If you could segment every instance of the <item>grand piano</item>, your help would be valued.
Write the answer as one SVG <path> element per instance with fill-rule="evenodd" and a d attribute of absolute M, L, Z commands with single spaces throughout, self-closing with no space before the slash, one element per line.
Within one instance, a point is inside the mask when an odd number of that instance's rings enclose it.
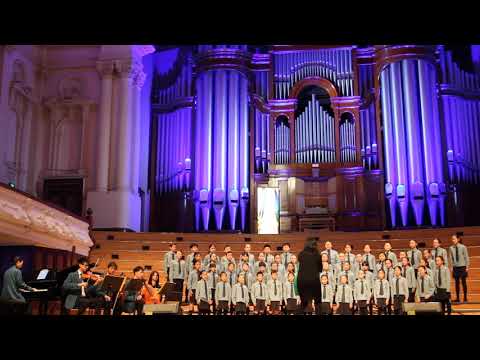
<path fill-rule="evenodd" d="M 78 264 L 59 271 L 49 270 L 46 278 L 38 280 L 33 280 L 26 283 L 28 285 L 37 289 L 47 290 L 38 292 L 32 291 L 25 291 L 21 293 L 29 303 L 39 301 L 39 315 L 48 315 L 48 307 L 51 302 L 60 302 L 61 306 L 61 312 L 64 313 L 63 301 L 64 303 L 64 294 L 62 290 L 63 283 L 70 272 L 78 271 Z"/>

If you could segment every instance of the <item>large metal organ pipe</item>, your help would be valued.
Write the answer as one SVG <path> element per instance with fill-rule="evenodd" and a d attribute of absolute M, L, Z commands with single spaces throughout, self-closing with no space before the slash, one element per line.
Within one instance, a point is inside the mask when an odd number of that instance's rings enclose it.
<path fill-rule="evenodd" d="M 401 64 L 397 62 L 389 65 L 391 88 L 391 105 L 394 141 L 395 149 L 395 159 L 397 166 L 397 177 L 398 181 L 396 194 L 402 222 L 403 226 L 407 226 L 409 187 L 407 177 L 407 160 L 406 155 L 407 151 L 405 137 L 405 126 L 403 114 L 404 107 L 401 78 Z"/>
<path fill-rule="evenodd" d="M 410 191 L 410 204 L 412 204 L 416 225 L 421 225 L 423 220 L 424 198 L 424 175 L 423 162 L 420 160 L 422 156 L 420 124 L 418 106 L 418 99 L 416 95 L 418 90 L 418 81 L 416 69 L 416 60 L 402 60 L 403 89 L 405 106 L 405 121 L 408 151 L 407 153 L 408 159 L 408 172 Z"/>
<path fill-rule="evenodd" d="M 238 85 L 240 75 L 236 72 L 231 72 L 228 91 L 232 101 L 229 101 L 228 116 L 228 155 L 227 164 L 235 164 L 239 156 L 239 127 L 240 129 L 238 107 L 239 103 L 238 94 L 239 90 Z M 239 205 L 240 198 L 239 185 L 239 170 L 238 166 L 228 166 L 228 174 L 227 178 L 228 184 L 228 204 L 230 224 L 230 229 L 236 229 L 237 209 Z"/>
<path fill-rule="evenodd" d="M 191 141 L 190 137 L 191 127 L 191 107 L 185 107 L 166 113 L 160 113 L 157 118 L 158 124 L 158 137 L 157 160 L 158 164 L 157 169 L 157 190 L 159 194 L 174 191 L 183 191 L 189 187 L 190 175 L 190 145 Z"/>
<path fill-rule="evenodd" d="M 212 111 L 213 87 L 213 82 L 214 72 L 208 71 L 199 76 L 197 80 L 197 111 L 195 132 L 196 138 L 195 168 L 196 214 L 197 218 L 202 218 L 203 229 L 208 229 L 209 227 L 211 200 L 211 177 L 212 155 L 212 139 L 213 117 Z"/>
<path fill-rule="evenodd" d="M 397 207 L 397 199 L 396 195 L 397 183 L 397 176 L 395 164 L 395 152 L 392 119 L 391 112 L 390 91 L 391 93 L 390 74 L 387 68 L 380 73 L 381 87 L 381 101 L 383 120 L 384 141 L 385 147 L 390 152 L 390 156 L 386 155 L 385 158 L 385 178 L 386 182 L 385 187 L 385 195 L 388 199 L 392 227 L 396 227 L 397 221 L 396 211 Z"/>
<path fill-rule="evenodd" d="M 352 48 L 342 48 L 338 49 L 315 49 L 306 51 L 284 52 L 274 53 L 274 94 L 277 99 L 284 99 L 288 98 L 293 85 L 297 82 L 305 78 L 314 76 L 326 78 L 336 85 L 342 96 L 353 96 L 353 77 L 352 54 Z"/>
<path fill-rule="evenodd" d="M 345 163 L 350 162 L 355 162 L 356 160 L 355 130 L 355 123 L 353 118 L 346 118 L 340 125 L 340 146 L 341 162 Z"/>
<path fill-rule="evenodd" d="M 425 60 L 406 59 L 388 65 L 382 72 L 380 76 L 381 84 L 381 96 L 385 149 L 385 164 L 386 182 L 385 193 L 389 201 L 392 225 L 396 226 L 401 219 L 401 226 L 408 226 L 408 215 L 411 208 L 415 226 L 424 224 L 424 208 L 426 199 L 429 215 L 429 223 L 435 227 L 438 223 L 445 225 L 445 211 L 444 207 L 445 189 L 442 154 L 441 133 L 438 104 L 436 100 L 436 76 L 434 66 Z M 400 208 L 400 219 L 397 219 L 396 205 Z M 447 100 L 446 113 L 450 112 L 450 105 Z M 447 132 L 451 124 L 446 124 Z M 451 145 L 451 140 L 446 142 Z"/>
<path fill-rule="evenodd" d="M 304 110 L 296 117 L 295 136 L 295 161 L 298 163 L 328 163 L 335 162 L 335 119 L 324 110 L 313 94 L 312 97 L 308 102 Z M 354 141 L 353 136 L 350 141 Z"/>
<path fill-rule="evenodd" d="M 276 120 L 275 129 L 275 164 L 286 164 L 290 162 L 289 153 L 290 155 L 290 128 L 288 125 L 288 120 L 283 116 Z"/>
<path fill-rule="evenodd" d="M 226 170 L 227 166 L 226 157 L 227 131 L 227 99 L 225 95 L 227 94 L 227 81 L 226 72 L 222 71 L 215 72 L 215 80 L 214 101 L 215 107 L 213 115 L 213 135 L 214 139 L 213 146 L 213 160 L 212 164 L 213 178 L 213 191 L 212 195 L 213 199 L 213 205 L 216 223 L 216 229 L 219 230 L 222 228 L 223 217 L 225 205 L 226 177 Z"/>
<path fill-rule="evenodd" d="M 440 206 L 440 218 L 443 226 L 444 224 L 444 213 L 443 209 L 444 203 L 445 184 L 443 175 L 442 150 L 440 139 L 441 134 L 440 129 L 436 91 L 436 76 L 434 66 L 423 60 L 418 60 L 418 66 L 419 88 L 422 118 L 422 127 L 424 146 L 424 155 L 426 167 L 426 184 L 428 184 L 427 194 L 427 198 L 430 214 L 430 218 L 432 225 L 437 225 L 437 206 Z"/>
<path fill-rule="evenodd" d="M 228 208 L 229 220 L 228 228 L 232 230 L 237 229 L 237 208 L 240 207 L 240 230 L 246 230 L 246 220 L 249 197 L 249 176 L 248 99 L 247 80 L 245 75 L 235 70 L 225 70 L 208 70 L 199 74 L 197 80 L 197 111 L 195 137 L 196 144 L 195 159 L 195 199 L 197 231 L 209 229 L 211 211 L 213 210 L 216 230 L 220 230 L 224 228 L 225 209 Z"/>
<path fill-rule="evenodd" d="M 268 123 L 269 115 L 263 113 L 257 109 L 255 109 L 255 173 L 266 173 L 268 169 L 268 136 L 269 132 L 268 127 Z"/>
<path fill-rule="evenodd" d="M 439 46 L 440 62 L 442 70 L 442 103 L 444 111 L 444 125 L 446 136 L 446 154 L 449 181 L 454 184 L 470 183 L 479 184 L 479 142 L 480 138 L 478 121 L 480 80 L 479 75 L 466 72 L 457 65 L 453 60 L 451 51 L 445 51 L 443 46 Z"/>

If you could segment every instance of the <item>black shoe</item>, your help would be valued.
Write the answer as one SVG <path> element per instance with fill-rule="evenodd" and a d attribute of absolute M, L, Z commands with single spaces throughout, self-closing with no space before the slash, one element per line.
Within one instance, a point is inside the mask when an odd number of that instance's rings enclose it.
<path fill-rule="evenodd" d="M 452 302 L 456 303 L 460 303 L 460 301 L 457 297 L 457 299 Z"/>

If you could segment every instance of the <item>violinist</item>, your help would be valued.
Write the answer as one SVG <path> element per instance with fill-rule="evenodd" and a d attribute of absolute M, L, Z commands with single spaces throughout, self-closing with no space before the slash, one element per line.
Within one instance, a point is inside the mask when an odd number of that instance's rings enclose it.
<path fill-rule="evenodd" d="M 90 284 L 88 280 L 92 280 L 92 276 L 87 273 L 88 269 L 88 260 L 84 256 L 78 259 L 79 269 L 76 271 L 69 274 L 63 284 L 63 288 L 67 294 L 64 306 L 67 311 L 74 308 L 78 308 L 79 312 L 77 313 L 81 316 L 88 307 L 95 307 L 95 314 L 99 314 L 102 303 L 96 296 L 92 296 L 92 287 L 96 284 Z M 95 283 L 100 279 L 94 279 Z"/>
<path fill-rule="evenodd" d="M 159 293 L 160 287 L 159 278 L 159 274 L 157 271 L 153 271 L 150 275 L 149 279 L 142 288 L 141 293 L 143 300 L 145 304 L 160 304 L 160 297 Z"/>
<path fill-rule="evenodd" d="M 142 295 L 141 291 L 128 291 L 126 290 L 124 295 L 123 310 L 124 312 L 131 313 L 137 312 L 137 316 L 143 313 L 144 298 Z M 133 269 L 133 279 L 138 280 L 143 280 L 144 270 L 141 266 L 138 266 Z M 125 287 L 128 288 L 128 282 Z"/>
<path fill-rule="evenodd" d="M 103 302 L 104 315 L 110 315 L 117 293 L 110 290 L 101 290 L 104 281 L 104 277 L 99 281 L 97 281 L 94 292 L 95 296 L 99 298 L 99 300 Z M 107 271 L 105 275 L 108 276 L 115 276 L 118 268 L 117 264 L 114 262 L 110 262 L 107 266 Z"/>

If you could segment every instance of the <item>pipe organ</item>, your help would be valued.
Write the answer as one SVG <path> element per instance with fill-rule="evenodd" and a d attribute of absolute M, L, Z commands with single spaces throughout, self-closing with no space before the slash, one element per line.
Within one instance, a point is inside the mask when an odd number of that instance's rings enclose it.
<path fill-rule="evenodd" d="M 282 119 L 278 119 L 275 128 L 275 164 L 288 164 L 290 161 L 290 128 L 287 121 Z"/>
<path fill-rule="evenodd" d="M 269 115 L 265 114 L 258 110 L 255 110 L 255 167 L 255 173 L 267 173 L 268 167 L 268 162 L 270 158 L 269 145 L 269 130 L 268 132 L 269 124 Z"/>
<path fill-rule="evenodd" d="M 341 146 L 340 150 L 341 154 L 341 163 L 355 162 L 356 160 L 355 132 L 355 123 L 348 119 L 347 119 L 340 124 L 340 140 Z"/>
<path fill-rule="evenodd" d="M 295 151 L 297 163 L 331 163 L 335 162 L 335 119 L 325 110 L 313 94 L 304 111 L 298 115 L 296 119 L 295 134 L 295 141 L 296 147 Z"/>
<path fill-rule="evenodd" d="M 289 97 L 291 90 L 295 83 L 305 78 L 312 77 L 321 77 L 329 80 L 337 86 L 342 96 L 353 96 L 353 84 L 352 47 L 346 48 L 316 49 L 301 51 L 288 51 L 276 53 L 273 60 L 274 64 L 274 85 L 276 99 L 285 99 Z"/>
<path fill-rule="evenodd" d="M 462 183 L 479 184 L 480 170 L 480 134 L 479 122 L 480 102 L 478 97 L 480 90 L 480 78 L 478 74 L 465 72 L 453 61 L 451 51 L 445 51 L 442 46 L 439 52 L 442 72 L 441 96 L 444 113 L 444 123 L 446 138 L 446 155 L 448 167 L 448 175 L 450 182 L 458 184 Z M 470 134 L 465 139 L 462 134 Z"/>
<path fill-rule="evenodd" d="M 151 213 L 158 217 L 169 212 L 169 206 L 182 208 L 182 228 L 162 226 L 150 230 L 199 231 L 256 231 L 256 188 L 267 184 L 279 186 L 281 190 L 281 223 L 289 225 L 282 230 L 295 230 L 296 218 L 323 207 L 336 216 L 339 228 L 370 228 L 461 225 L 468 221 L 467 209 L 480 195 L 475 186 L 480 182 L 480 79 L 478 74 L 461 68 L 452 52 L 443 46 L 393 45 L 385 46 L 289 46 L 277 45 L 260 48 L 243 45 L 201 45 L 179 47 L 177 58 L 166 72 L 153 71 L 151 96 L 152 132 L 150 163 Z"/>
<path fill-rule="evenodd" d="M 362 164 L 364 168 L 370 170 L 379 168 L 378 149 L 376 111 L 374 98 L 375 88 L 374 77 L 375 79 L 374 68 L 374 63 L 372 60 L 372 53 L 371 49 L 357 49 L 357 56 L 364 61 L 358 64 L 358 74 L 360 91 L 360 95 L 364 102 L 360 108 L 361 140 L 361 152 Z"/>
<path fill-rule="evenodd" d="M 157 163 L 155 188 L 160 195 L 167 192 L 182 191 L 190 187 L 191 151 L 191 137 L 192 119 L 191 102 L 192 66 L 190 54 L 182 51 L 168 73 L 159 74 L 156 70 L 153 75 L 151 100 L 155 107 L 154 117 L 156 122 L 158 145 L 156 153 Z"/>

